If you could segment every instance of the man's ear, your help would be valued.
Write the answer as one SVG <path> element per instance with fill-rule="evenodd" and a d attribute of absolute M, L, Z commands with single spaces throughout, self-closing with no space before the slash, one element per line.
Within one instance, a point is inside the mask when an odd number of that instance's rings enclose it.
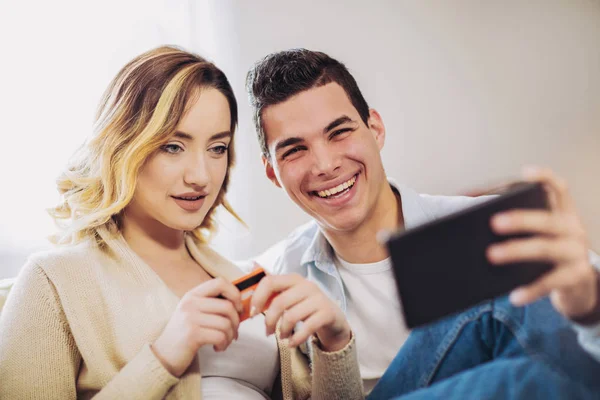
<path fill-rule="evenodd" d="M 368 121 L 369 125 L 369 129 L 371 130 L 380 150 L 383 148 L 385 141 L 385 126 L 382 119 L 381 115 L 374 109 L 369 109 L 369 119 Z"/>
<path fill-rule="evenodd" d="M 265 168 L 265 173 L 268 179 L 274 184 L 278 187 L 281 188 L 281 186 L 277 178 L 272 165 L 269 158 L 264 155 L 262 155 L 262 161 Z"/>

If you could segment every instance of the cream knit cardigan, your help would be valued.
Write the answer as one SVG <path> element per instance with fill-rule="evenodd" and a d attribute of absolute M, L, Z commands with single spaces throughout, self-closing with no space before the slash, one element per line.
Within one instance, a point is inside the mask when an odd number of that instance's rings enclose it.
<path fill-rule="evenodd" d="M 131 250 L 121 235 L 100 230 L 99 234 L 107 245 L 103 250 L 91 241 L 32 256 L 22 270 L 0 315 L 0 399 L 150 399 L 201 399 L 201 373 L 197 358 L 181 378 L 173 377 L 155 356 L 149 346 L 160 334 L 177 306 L 179 299 L 147 264 Z M 308 360 L 299 350 L 288 348 L 277 334 L 281 368 L 280 378 L 275 386 L 274 398 L 293 399 L 363 399 L 363 394 L 354 339 L 342 350 L 332 353 L 323 352 L 316 345 L 312 346 L 312 380 Z M 210 274 L 231 280 L 242 275 L 242 271 L 206 245 L 197 245 L 191 237 L 186 237 L 186 245 L 191 255 Z"/>

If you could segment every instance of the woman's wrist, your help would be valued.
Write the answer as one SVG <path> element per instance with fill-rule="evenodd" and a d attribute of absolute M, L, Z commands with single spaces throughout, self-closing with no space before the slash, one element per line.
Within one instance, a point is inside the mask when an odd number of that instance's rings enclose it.
<path fill-rule="evenodd" d="M 174 366 L 169 362 L 157 344 L 158 340 L 155 342 L 150 344 L 150 348 L 154 355 L 167 371 L 172 375 L 178 378 L 182 375 L 184 371 L 181 371 L 181 369 Z"/>
<path fill-rule="evenodd" d="M 314 335 L 316 339 L 317 346 L 324 352 L 336 352 L 341 350 L 345 348 L 352 339 L 352 333 L 350 329 L 336 336 L 331 338 L 327 338 L 325 341 L 317 334 Z"/>

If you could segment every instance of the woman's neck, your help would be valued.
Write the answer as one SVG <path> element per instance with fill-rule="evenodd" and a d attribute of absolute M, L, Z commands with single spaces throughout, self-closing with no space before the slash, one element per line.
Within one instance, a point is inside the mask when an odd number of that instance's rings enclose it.
<path fill-rule="evenodd" d="M 185 232 L 167 227 L 159 222 L 148 218 L 140 218 L 136 216 L 128 215 L 126 211 L 123 216 L 121 232 L 125 240 L 131 249 L 141 257 L 146 260 L 151 259 L 157 260 L 189 258 L 185 244 Z"/>

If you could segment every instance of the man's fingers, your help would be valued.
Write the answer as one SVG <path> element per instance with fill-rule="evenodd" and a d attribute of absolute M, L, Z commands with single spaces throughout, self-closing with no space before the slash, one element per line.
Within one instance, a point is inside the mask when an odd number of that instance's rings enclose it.
<path fill-rule="evenodd" d="M 489 261 L 494 264 L 507 264 L 511 263 L 535 261 L 550 262 L 556 264 L 576 258 L 582 249 L 580 243 L 571 239 L 555 239 L 537 236 L 523 239 L 515 239 L 492 245 L 487 250 L 487 256 Z"/>
<path fill-rule="evenodd" d="M 523 175 L 526 181 L 535 181 L 543 183 L 547 190 L 550 202 L 552 208 L 561 211 L 570 211 L 574 209 L 574 203 L 569 193 L 567 184 L 565 180 L 555 175 L 550 169 L 534 166 L 528 166 L 523 169 Z"/>
<path fill-rule="evenodd" d="M 493 216 L 491 220 L 491 226 L 494 232 L 500 235 L 504 235 L 524 233 L 536 233 L 550 235 L 560 235 L 563 231 L 560 218 L 555 214 L 547 211 L 539 210 L 516 210 L 499 213 Z"/>
<path fill-rule="evenodd" d="M 569 269 L 557 269 L 559 270 L 554 270 L 544 275 L 534 282 L 532 284 L 515 289 L 510 295 L 510 301 L 516 306 L 523 306 L 531 303 L 543 297 L 547 296 L 554 290 L 570 287 L 576 284 L 577 280 Z"/>
<path fill-rule="evenodd" d="M 576 215 L 551 212 L 543 210 L 513 210 L 495 214 L 490 221 L 492 229 L 497 235 L 526 234 L 539 234 L 549 236 L 570 236 L 584 240 L 586 236 L 585 230 L 579 219 Z"/>

